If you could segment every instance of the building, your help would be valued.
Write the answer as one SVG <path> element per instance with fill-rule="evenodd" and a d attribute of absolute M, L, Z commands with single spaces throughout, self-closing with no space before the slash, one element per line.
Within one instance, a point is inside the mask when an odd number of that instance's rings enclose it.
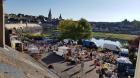
<path fill-rule="evenodd" d="M 90 22 L 91 26 L 92 24 L 93 31 L 98 32 L 106 32 L 111 33 L 122 34 L 126 34 L 139 35 L 140 27 L 140 21 L 134 21 L 130 22 L 130 21 L 125 20 L 121 22 Z"/>
<path fill-rule="evenodd" d="M 47 20 L 40 25 L 43 27 L 43 33 L 53 34 L 55 37 L 56 33 L 55 35 L 54 30 L 56 30 L 58 27 L 60 21 L 64 20 L 61 15 L 61 13 L 59 17 L 60 18 L 53 18 L 52 14 L 51 9 L 49 11 Z"/>
<path fill-rule="evenodd" d="M 10 24 L 13 23 L 11 24 L 24 23 L 22 24 L 27 23 L 34 23 L 39 24 L 43 27 L 44 31 L 43 33 L 49 33 L 51 32 L 52 34 L 53 30 L 57 29 L 58 26 L 60 21 L 63 20 L 65 19 L 63 19 L 61 13 L 60 16 L 58 18 L 54 18 L 52 12 L 52 10 L 50 9 L 48 14 L 47 17 L 43 16 L 44 15 L 34 16 L 30 15 L 18 14 L 5 14 L 5 22 L 6 24 Z M 92 27 L 94 32 L 106 32 L 111 33 L 122 34 L 126 34 L 139 35 L 140 29 L 140 21 L 135 20 L 131 22 L 126 19 L 124 21 L 120 22 L 88 22 L 90 23 Z"/>
<path fill-rule="evenodd" d="M 1 58 L 0 65 L 0 78 L 59 78 L 58 76 L 53 73 L 48 73 L 50 72 L 44 65 L 30 57 L 30 56 L 24 53 L 21 53 L 13 49 L 12 48 L 5 45 L 5 31 L 4 24 L 3 20 L 4 22 L 3 13 L 3 1 L 5 0 L 0 0 L 0 27 L 1 28 L 0 35 L 0 60 Z"/>

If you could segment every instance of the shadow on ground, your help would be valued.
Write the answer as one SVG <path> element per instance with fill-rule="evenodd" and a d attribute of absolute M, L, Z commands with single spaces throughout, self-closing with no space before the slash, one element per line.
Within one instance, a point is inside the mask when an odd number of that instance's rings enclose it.
<path fill-rule="evenodd" d="M 47 54 L 49 55 L 42 59 L 42 60 L 44 63 L 49 64 L 60 62 L 64 61 L 64 58 L 63 57 L 58 55 L 54 53 L 49 53 L 51 54 Z"/>
<path fill-rule="evenodd" d="M 60 72 L 62 72 L 62 73 L 71 69 L 75 67 L 76 66 L 72 66 L 72 67 L 67 68 Z"/>
<path fill-rule="evenodd" d="M 96 67 L 93 68 L 85 72 L 85 74 L 87 74 L 95 69 Z"/>
<path fill-rule="evenodd" d="M 69 76 L 70 78 L 75 75 L 81 72 L 79 71 L 81 70 L 79 70 L 75 72 Z"/>

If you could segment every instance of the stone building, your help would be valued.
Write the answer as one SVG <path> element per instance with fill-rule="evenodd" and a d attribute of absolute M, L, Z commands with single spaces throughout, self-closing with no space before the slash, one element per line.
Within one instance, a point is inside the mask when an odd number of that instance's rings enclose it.
<path fill-rule="evenodd" d="M 54 31 L 57 30 L 58 26 L 60 21 L 64 20 L 61 15 L 61 13 L 59 17 L 60 18 L 53 18 L 52 13 L 50 8 L 50 11 L 49 11 L 47 20 L 43 23 L 41 25 L 43 28 L 43 33 L 47 33 L 55 36 L 56 35 Z"/>

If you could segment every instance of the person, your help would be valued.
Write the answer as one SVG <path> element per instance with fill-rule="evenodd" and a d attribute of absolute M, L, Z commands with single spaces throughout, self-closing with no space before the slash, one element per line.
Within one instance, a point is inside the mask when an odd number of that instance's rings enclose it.
<path fill-rule="evenodd" d="M 92 61 L 92 55 L 93 55 L 91 51 L 90 53 L 90 58 Z"/>
<path fill-rule="evenodd" d="M 84 68 L 84 61 L 82 59 L 81 64 L 81 71 L 83 74 Z"/>
<path fill-rule="evenodd" d="M 99 72 L 99 78 L 104 78 L 103 75 L 103 74 L 100 67 Z"/>
<path fill-rule="evenodd" d="M 101 68 L 101 71 L 104 76 L 105 73 L 105 69 L 103 68 Z"/>
<path fill-rule="evenodd" d="M 128 78 L 131 78 L 131 76 L 128 76 Z"/>
<path fill-rule="evenodd" d="M 95 67 L 96 69 L 97 62 L 96 58 L 94 61 L 93 59 Z"/>
<path fill-rule="evenodd" d="M 108 78 L 112 78 L 112 73 L 111 70 L 108 74 Z"/>
<path fill-rule="evenodd" d="M 77 64 L 76 63 L 76 62 L 75 58 L 72 58 L 71 61 L 71 65 Z"/>
<path fill-rule="evenodd" d="M 117 73 L 113 72 L 111 78 L 118 78 L 117 75 Z"/>
<path fill-rule="evenodd" d="M 50 69 L 54 69 L 54 66 L 50 64 L 48 67 Z"/>

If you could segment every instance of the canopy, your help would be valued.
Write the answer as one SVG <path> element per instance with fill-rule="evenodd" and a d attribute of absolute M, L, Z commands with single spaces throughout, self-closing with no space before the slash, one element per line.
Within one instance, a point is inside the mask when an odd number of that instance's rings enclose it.
<path fill-rule="evenodd" d="M 127 50 L 129 49 L 121 48 L 121 51 L 124 53 L 128 54 L 129 51 Z"/>
<path fill-rule="evenodd" d="M 32 53 L 39 53 L 39 51 L 37 47 L 35 46 L 33 46 L 27 49 Z"/>
<path fill-rule="evenodd" d="M 117 62 L 119 63 L 132 64 L 132 63 L 128 58 L 124 57 L 119 57 L 121 58 L 117 58 Z"/>
<path fill-rule="evenodd" d="M 21 41 L 17 40 L 12 40 L 11 43 L 21 43 Z"/>
<path fill-rule="evenodd" d="M 58 47 L 58 52 L 56 52 L 56 54 L 61 56 L 67 53 L 68 48 L 69 49 L 71 49 L 65 46 L 60 46 L 62 47 Z"/>
<path fill-rule="evenodd" d="M 62 47 L 58 47 L 58 49 L 66 50 L 69 49 L 69 48 L 65 46 L 60 46 Z"/>

